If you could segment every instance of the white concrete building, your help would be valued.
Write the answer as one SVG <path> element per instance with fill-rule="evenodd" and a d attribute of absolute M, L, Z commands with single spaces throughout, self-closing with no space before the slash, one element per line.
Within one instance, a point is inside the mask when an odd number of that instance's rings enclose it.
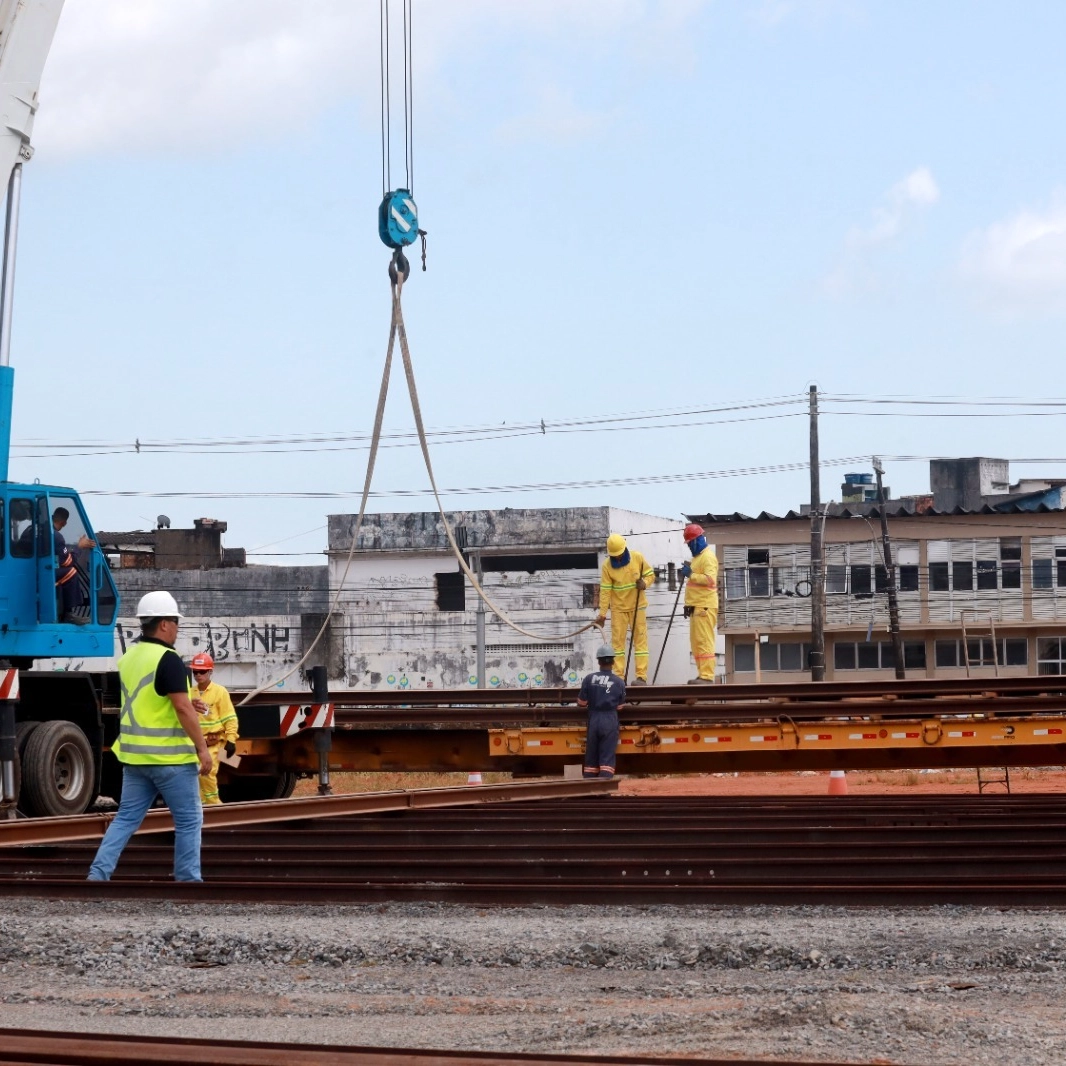
<path fill-rule="evenodd" d="M 598 614 L 600 573 L 607 535 L 617 531 L 656 568 L 657 581 L 648 592 L 650 671 L 654 673 L 676 597 L 674 567 L 689 556 L 682 540 L 683 521 L 606 507 L 555 509 L 515 509 L 452 512 L 447 517 L 473 569 L 480 560 L 486 594 L 512 620 L 540 637 L 534 640 L 517 632 L 485 609 L 485 686 L 505 688 L 571 685 L 596 666 L 595 653 L 603 638 L 597 629 L 569 636 Z M 343 631 L 344 684 L 354 688 L 456 688 L 477 686 L 477 613 L 479 597 L 457 563 L 437 512 L 366 514 L 355 548 L 350 554 L 356 515 L 329 515 L 328 554 L 330 598 L 341 589 L 333 620 L 334 640 Z M 683 683 L 691 674 L 687 627 L 679 605 L 657 679 L 660 684 Z"/>

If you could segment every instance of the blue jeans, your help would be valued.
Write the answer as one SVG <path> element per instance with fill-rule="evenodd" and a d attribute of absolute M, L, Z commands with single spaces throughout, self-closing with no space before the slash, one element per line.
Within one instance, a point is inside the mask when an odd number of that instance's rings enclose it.
<path fill-rule="evenodd" d="M 161 794 L 172 815 L 175 827 L 174 877 L 176 881 L 202 881 L 200 862 L 201 829 L 203 817 L 199 788 L 199 763 L 177 764 L 124 764 L 123 769 L 123 786 L 118 810 L 107 830 L 89 871 L 88 881 L 109 881 L 127 842 L 139 827 L 157 795 Z"/>

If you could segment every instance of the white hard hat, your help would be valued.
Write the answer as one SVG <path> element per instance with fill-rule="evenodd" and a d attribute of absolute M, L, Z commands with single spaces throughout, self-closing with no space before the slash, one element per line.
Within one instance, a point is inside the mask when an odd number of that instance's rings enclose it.
<path fill-rule="evenodd" d="M 184 617 L 179 610 L 175 598 L 167 591 L 154 591 L 144 595 L 139 601 L 135 617 L 142 618 L 166 618 L 175 617 L 180 619 Z"/>
<path fill-rule="evenodd" d="M 610 646 L 605 644 L 600 646 L 596 654 L 597 661 L 603 661 L 607 659 L 614 659 L 616 656 L 614 649 Z"/>

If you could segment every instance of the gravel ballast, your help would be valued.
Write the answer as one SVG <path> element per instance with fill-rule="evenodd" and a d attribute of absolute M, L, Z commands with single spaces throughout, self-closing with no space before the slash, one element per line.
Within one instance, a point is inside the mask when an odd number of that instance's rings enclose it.
<path fill-rule="evenodd" d="M 1066 1061 L 1066 914 L 1053 910 L 958 907 L 852 909 L 821 907 L 532 907 L 499 909 L 427 904 L 292 907 L 153 903 L 75 903 L 26 899 L 5 901 L 0 919 L 0 1024 L 28 1028 L 237 1039 L 507 1051 L 758 1057 L 886 1063 L 1057 1066 Z"/>

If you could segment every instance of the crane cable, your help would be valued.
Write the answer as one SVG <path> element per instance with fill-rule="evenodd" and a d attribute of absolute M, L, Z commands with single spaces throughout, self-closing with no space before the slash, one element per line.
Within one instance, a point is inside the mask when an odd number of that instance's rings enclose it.
<path fill-rule="evenodd" d="M 419 443 L 434 496 L 449 544 L 463 573 L 468 577 L 481 600 L 504 624 L 537 642 L 556 642 L 573 638 L 596 626 L 593 620 L 571 633 L 554 636 L 538 634 L 524 628 L 509 618 L 488 596 L 464 557 L 445 513 L 433 471 L 402 312 L 401 292 L 410 268 L 401 248 L 395 246 L 389 270 L 392 293 L 392 312 L 389 338 L 371 439 L 363 489 L 345 565 L 321 627 L 299 660 L 284 674 L 265 683 L 246 695 L 237 706 L 248 704 L 255 696 L 280 685 L 304 666 L 329 626 L 345 587 L 356 550 L 369 496 L 381 435 L 396 340 L 398 336 Z M 389 0 L 379 0 L 381 28 L 382 158 L 383 191 L 388 198 L 391 179 L 391 113 L 389 59 Z M 412 31 L 411 0 L 403 0 L 404 144 L 406 191 L 411 191 L 413 176 L 413 107 L 411 45 Z M 425 271 L 425 233 L 417 229 L 410 237 L 422 236 L 422 258 Z"/>
<path fill-rule="evenodd" d="M 548 636 L 535 633 L 522 627 L 512 620 L 491 600 L 467 562 L 456 540 L 442 503 L 434 474 L 424 427 L 402 312 L 401 296 L 404 276 L 402 271 L 396 271 L 392 285 L 393 301 L 392 327 L 394 333 L 398 332 L 403 363 L 417 432 L 430 483 L 448 541 L 463 573 L 468 577 L 481 600 L 505 625 L 534 640 L 544 642 L 556 642 L 573 638 L 595 627 L 596 623 L 591 621 L 575 631 L 560 635 Z"/>
<path fill-rule="evenodd" d="M 461 569 L 469 579 L 478 595 L 492 612 L 505 624 L 519 633 L 539 642 L 556 642 L 573 638 L 596 627 L 594 620 L 570 633 L 548 636 L 527 630 L 509 618 L 489 597 L 466 561 L 458 545 L 443 507 L 432 466 L 403 317 L 401 297 L 405 274 L 403 270 L 390 268 L 392 283 L 392 315 L 389 338 L 378 398 L 363 489 L 344 567 L 322 626 L 298 662 L 280 677 L 270 681 L 250 692 L 237 706 L 243 706 L 268 689 L 278 686 L 298 671 L 305 664 L 326 631 L 346 585 L 366 511 L 382 429 L 396 340 L 399 336 L 401 353 L 419 441 L 431 485 L 448 541 Z M 394 254 L 394 262 L 402 253 Z"/>

